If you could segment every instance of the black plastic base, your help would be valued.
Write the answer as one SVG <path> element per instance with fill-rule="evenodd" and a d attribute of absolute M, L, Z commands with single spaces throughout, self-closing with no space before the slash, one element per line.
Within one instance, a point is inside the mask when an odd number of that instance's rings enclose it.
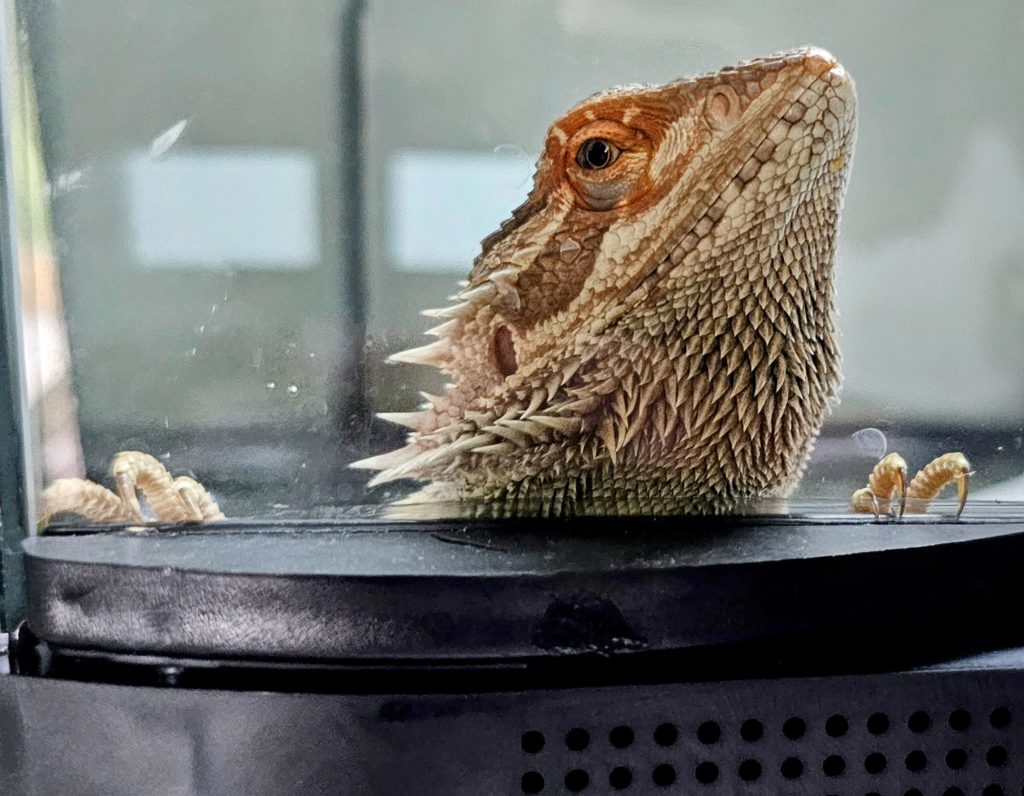
<path fill-rule="evenodd" d="M 12 638 L 12 675 L 0 676 L 0 770 L 3 794 L 351 794 L 439 796 L 509 794 L 893 794 L 897 796 L 1021 794 L 1024 783 L 1024 648 L 1024 626 L 1017 616 L 1024 590 L 1024 525 L 1014 522 L 876 524 L 844 518 L 831 521 L 675 518 L 507 524 L 453 523 L 237 526 L 75 534 L 31 539 L 25 545 L 31 585 L 30 622 Z"/>
<path fill-rule="evenodd" d="M 972 659 L 910 673 L 636 685 L 466 693 L 408 693 L 417 680 L 392 671 L 393 693 L 286 694 L 111 685 L 14 675 L 0 677 L 0 757 L 4 794 L 213 794 L 261 796 L 312 793 L 441 796 L 507 794 L 816 794 L 1020 794 L 1024 773 L 1024 650 Z"/>

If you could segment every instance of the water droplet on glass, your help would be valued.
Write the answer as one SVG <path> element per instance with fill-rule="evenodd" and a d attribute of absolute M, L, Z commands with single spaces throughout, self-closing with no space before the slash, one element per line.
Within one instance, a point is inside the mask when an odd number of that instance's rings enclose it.
<path fill-rule="evenodd" d="M 276 385 L 276 383 L 272 381 L 266 383 L 266 388 L 270 390 L 271 390 L 275 389 Z"/>
<path fill-rule="evenodd" d="M 855 445 L 856 449 L 860 452 L 878 459 L 882 458 L 887 452 L 887 440 L 885 435 L 880 429 L 869 427 L 856 431 L 851 435 Z"/>
<path fill-rule="evenodd" d="M 206 324 L 201 324 L 198 329 L 198 333 L 200 336 L 204 334 L 206 328 Z"/>
<path fill-rule="evenodd" d="M 216 313 L 218 309 L 218 305 L 214 303 L 211 307 L 211 311 L 210 312 L 212 318 Z"/>
<path fill-rule="evenodd" d="M 316 356 L 315 352 L 309 352 L 309 358 L 312 359 L 316 357 Z"/>
<path fill-rule="evenodd" d="M 997 452 L 1002 452 L 1005 450 L 1005 446 L 1001 445 L 998 445 L 996 449 Z"/>
<path fill-rule="evenodd" d="M 289 394 L 293 395 L 297 394 L 299 388 L 295 385 L 293 384 L 288 386 L 287 390 Z"/>
<path fill-rule="evenodd" d="M 581 250 L 580 244 L 575 240 L 571 238 L 567 238 L 562 243 L 560 247 L 560 255 L 562 260 L 567 263 L 573 262 L 579 254 Z"/>
<path fill-rule="evenodd" d="M 191 349 L 190 356 L 195 357 L 197 352 L 197 349 L 198 348 L 194 347 Z"/>

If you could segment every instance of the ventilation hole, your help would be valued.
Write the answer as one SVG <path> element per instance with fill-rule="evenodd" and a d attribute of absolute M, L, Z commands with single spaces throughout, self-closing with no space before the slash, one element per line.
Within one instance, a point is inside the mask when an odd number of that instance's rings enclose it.
<path fill-rule="evenodd" d="M 916 789 L 910 789 L 905 792 L 903 796 L 923 796 L 923 794 L 920 790 Z"/>
<path fill-rule="evenodd" d="M 931 717 L 927 712 L 922 710 L 914 713 L 909 717 L 907 725 L 910 730 L 915 733 L 924 733 L 931 727 Z"/>
<path fill-rule="evenodd" d="M 659 746 L 666 747 L 674 745 L 678 738 L 678 730 L 676 726 L 670 723 L 663 723 L 656 728 L 654 734 L 654 740 Z"/>
<path fill-rule="evenodd" d="M 964 732 L 969 728 L 971 721 L 970 713 L 964 709 L 957 709 L 950 714 L 948 722 L 951 729 L 958 732 Z"/>
<path fill-rule="evenodd" d="M 545 786 L 545 781 L 543 776 L 539 772 L 531 771 L 524 774 L 521 779 L 521 789 L 523 793 L 530 794 L 537 794 L 542 792 Z"/>
<path fill-rule="evenodd" d="M 572 792 L 580 792 L 588 787 L 590 780 L 589 774 L 585 770 L 579 769 L 574 769 L 567 773 L 564 781 L 567 789 Z"/>
<path fill-rule="evenodd" d="M 629 726 L 621 725 L 612 729 L 609 734 L 609 740 L 612 746 L 619 749 L 624 749 L 633 744 L 635 738 L 634 731 Z"/>
<path fill-rule="evenodd" d="M 759 761 L 752 759 L 746 759 L 741 762 L 738 769 L 739 778 L 746 782 L 752 782 L 758 780 L 762 772 L 762 767 Z"/>
<path fill-rule="evenodd" d="M 869 717 L 867 721 L 867 728 L 869 732 L 874 735 L 880 735 L 884 734 L 889 730 L 890 724 L 889 718 L 885 713 L 877 712 Z"/>
<path fill-rule="evenodd" d="M 567 733 L 565 739 L 566 746 L 572 751 L 584 751 L 589 746 L 590 740 L 590 736 L 588 731 L 582 728 L 574 728 Z"/>
<path fill-rule="evenodd" d="M 999 784 L 990 784 L 983 789 L 982 796 L 1004 796 L 1004 790 Z"/>
<path fill-rule="evenodd" d="M 1008 708 L 1004 707 L 999 707 L 992 711 L 990 715 L 990 722 L 992 726 L 998 729 L 1004 729 L 1010 724 L 1011 718 L 1011 714 Z"/>
<path fill-rule="evenodd" d="M 880 774 L 887 768 L 887 760 L 884 754 L 877 752 L 872 752 L 865 759 L 864 766 L 867 773 L 874 775 Z"/>
<path fill-rule="evenodd" d="M 803 737 L 806 731 L 806 724 L 803 719 L 796 717 L 791 717 L 784 722 L 783 727 L 783 734 L 791 740 L 797 740 Z"/>
<path fill-rule="evenodd" d="M 849 728 L 849 723 L 846 717 L 838 714 L 830 717 L 825 723 L 826 733 L 831 737 L 836 738 L 844 736 Z"/>
<path fill-rule="evenodd" d="M 927 765 L 927 756 L 922 750 L 914 750 L 907 755 L 905 761 L 906 768 L 910 771 L 917 772 L 923 771 Z"/>
<path fill-rule="evenodd" d="M 703 784 L 711 784 L 717 780 L 719 773 L 718 767 L 714 762 L 704 761 L 697 765 L 695 772 L 695 777 L 697 781 Z"/>
<path fill-rule="evenodd" d="M 952 786 L 943 791 L 943 796 L 965 796 L 964 791 L 960 788 L 956 786 Z"/>
<path fill-rule="evenodd" d="M 764 732 L 764 728 L 762 723 L 755 719 L 748 719 L 743 722 L 741 726 L 740 733 L 741 737 L 744 741 L 752 743 L 762 739 Z"/>
<path fill-rule="evenodd" d="M 954 748 L 947 753 L 945 759 L 946 764 L 950 769 L 957 770 L 963 769 L 966 766 L 968 757 L 965 750 L 958 748 Z"/>
<path fill-rule="evenodd" d="M 697 731 L 697 738 L 702 744 L 709 745 L 716 743 L 719 739 L 721 735 L 721 729 L 718 723 L 711 721 L 706 721 L 700 725 Z"/>
<path fill-rule="evenodd" d="M 522 751 L 531 754 L 539 753 L 544 748 L 545 742 L 545 737 L 540 731 L 532 730 L 524 733 L 521 740 Z"/>
<path fill-rule="evenodd" d="M 675 783 L 676 779 L 676 772 L 673 766 L 669 764 L 663 763 L 655 767 L 652 774 L 652 779 L 655 785 L 661 787 L 668 787 Z"/>
<path fill-rule="evenodd" d="M 829 755 L 823 762 L 822 769 L 826 776 L 831 777 L 839 777 L 844 773 L 846 766 L 845 760 L 840 755 Z"/>
<path fill-rule="evenodd" d="M 613 769 L 609 775 L 609 783 L 614 790 L 624 790 L 629 788 L 632 782 L 633 775 L 631 770 L 628 767 L 620 766 Z"/>
<path fill-rule="evenodd" d="M 802 761 L 795 757 L 791 757 L 784 760 L 780 767 L 780 771 L 783 777 L 790 780 L 798 779 L 802 775 L 804 768 Z"/>
<path fill-rule="evenodd" d="M 987 751 L 986 756 L 986 760 L 989 765 L 994 768 L 1002 767 L 1007 762 L 1008 756 L 1007 750 L 1002 746 L 994 746 Z"/>

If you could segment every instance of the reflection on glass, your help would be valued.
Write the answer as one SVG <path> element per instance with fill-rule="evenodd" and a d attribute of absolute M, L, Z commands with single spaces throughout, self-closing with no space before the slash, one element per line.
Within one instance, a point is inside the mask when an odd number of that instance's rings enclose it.
<path fill-rule="evenodd" d="M 399 151 L 390 165 L 389 189 L 393 198 L 392 205 L 393 218 L 389 224 L 389 254 L 400 271 L 439 272 L 465 271 L 461 264 L 470 263 L 479 251 L 480 241 L 506 219 L 511 208 L 519 206 L 525 199 L 532 182 L 534 167 L 531 159 L 498 154 L 433 151 Z M 467 204 L 466 196 L 477 197 L 477 201 Z"/>
<path fill-rule="evenodd" d="M 313 267 L 319 260 L 319 237 L 316 203 L 318 192 L 315 162 L 303 153 L 272 150 L 264 152 L 186 151 L 178 154 L 148 153 L 127 159 L 124 170 L 125 191 L 136 257 L 142 267 L 163 268 L 231 270 L 243 262 L 248 269 L 267 268 L 282 270 Z"/>

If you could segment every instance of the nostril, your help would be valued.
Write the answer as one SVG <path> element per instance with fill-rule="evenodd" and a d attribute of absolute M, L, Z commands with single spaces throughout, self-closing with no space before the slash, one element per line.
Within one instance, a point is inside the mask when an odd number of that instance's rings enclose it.
<path fill-rule="evenodd" d="M 805 51 L 804 62 L 808 69 L 817 74 L 821 74 L 829 70 L 838 65 L 838 61 L 831 53 L 824 49 L 819 47 L 810 47 Z"/>
<path fill-rule="evenodd" d="M 495 330 L 493 338 L 494 359 L 498 369 L 504 378 L 515 373 L 518 367 L 514 343 L 511 331 L 506 325 L 499 325 Z"/>

